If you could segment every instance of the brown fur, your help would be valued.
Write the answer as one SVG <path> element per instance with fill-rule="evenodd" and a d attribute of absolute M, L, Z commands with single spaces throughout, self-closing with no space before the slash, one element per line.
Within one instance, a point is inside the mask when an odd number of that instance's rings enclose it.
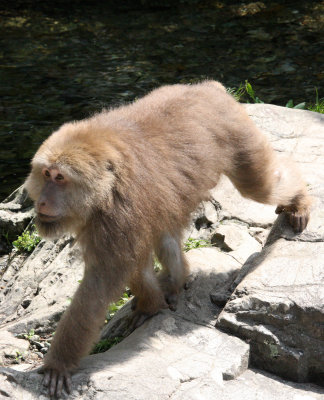
<path fill-rule="evenodd" d="M 180 243 L 181 231 L 187 225 L 190 214 L 200 202 L 208 197 L 208 191 L 216 185 L 222 173 L 227 175 L 243 195 L 260 202 L 279 205 L 277 212 L 288 211 L 293 227 L 300 231 L 307 225 L 310 202 L 305 186 L 293 164 L 280 162 L 265 138 L 258 130 L 241 105 L 225 92 L 224 86 L 216 82 L 207 81 L 196 85 L 178 85 L 161 87 L 143 98 L 129 105 L 102 112 L 86 120 L 65 124 L 44 142 L 34 157 L 32 171 L 26 183 L 30 196 L 35 200 L 36 210 L 41 213 L 41 202 L 59 219 L 46 223 L 38 216 L 37 225 L 42 235 L 55 237 L 67 231 L 75 233 L 82 247 L 86 266 L 84 278 L 74 297 L 73 302 L 60 321 L 50 350 L 45 360 L 45 383 L 50 386 L 50 393 L 60 395 L 63 383 L 69 386 L 68 371 L 77 366 L 81 357 L 89 352 L 104 320 L 107 304 L 116 299 L 128 283 L 136 296 L 134 327 L 139 325 L 147 317 L 166 307 L 175 308 L 177 295 L 184 283 L 187 270 Z M 53 169 L 65 175 L 66 183 L 62 186 L 44 183 L 41 171 L 45 168 Z M 152 256 L 153 249 L 166 270 L 158 279 L 154 273 Z"/>

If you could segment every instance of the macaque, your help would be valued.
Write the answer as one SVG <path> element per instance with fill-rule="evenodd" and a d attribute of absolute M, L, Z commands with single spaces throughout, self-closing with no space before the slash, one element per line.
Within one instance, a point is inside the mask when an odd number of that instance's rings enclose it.
<path fill-rule="evenodd" d="M 190 214 L 202 200 L 208 199 L 209 192 L 217 183 L 221 174 L 227 175 L 242 195 L 262 203 L 278 205 L 277 213 L 284 212 L 288 214 L 290 223 L 296 232 L 304 230 L 308 221 L 311 202 L 304 183 L 294 165 L 289 161 L 281 161 L 239 103 L 227 93 L 219 82 L 206 81 L 198 84 L 165 86 L 130 104 L 115 109 L 105 110 L 85 120 L 64 124 L 43 143 L 32 160 L 32 170 L 24 186 L 35 203 L 37 228 L 44 238 L 56 238 L 67 232 L 72 233 L 81 246 L 85 263 L 84 276 L 71 304 L 59 322 L 51 347 L 44 361 L 44 385 L 48 386 L 50 395 L 60 396 L 64 387 L 69 393 L 71 389 L 70 372 L 77 367 L 81 357 L 89 353 L 104 321 L 108 304 L 118 298 L 127 285 L 134 295 L 132 324 L 135 328 L 162 309 L 176 310 L 177 297 L 185 282 L 188 269 L 181 247 L 181 233 L 189 222 Z M 164 270 L 159 276 L 153 271 L 153 254 L 160 260 Z"/>

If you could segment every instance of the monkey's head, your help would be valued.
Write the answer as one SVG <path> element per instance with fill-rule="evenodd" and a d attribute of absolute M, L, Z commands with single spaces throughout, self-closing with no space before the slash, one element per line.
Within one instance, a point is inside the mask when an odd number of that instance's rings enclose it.
<path fill-rule="evenodd" d="M 107 132 L 95 132 L 87 130 L 87 124 L 82 122 L 66 124 L 56 131 L 42 144 L 32 160 L 32 170 L 25 183 L 25 187 L 29 195 L 34 202 L 37 217 L 35 223 L 41 235 L 48 238 L 56 238 L 67 232 L 76 233 L 81 231 L 94 211 L 103 208 L 107 210 L 111 206 L 113 189 L 116 179 L 116 170 L 120 153 L 103 135 L 108 136 Z"/>

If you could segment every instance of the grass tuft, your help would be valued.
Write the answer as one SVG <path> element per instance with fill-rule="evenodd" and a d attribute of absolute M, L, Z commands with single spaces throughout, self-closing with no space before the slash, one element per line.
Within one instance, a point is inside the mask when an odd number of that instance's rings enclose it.
<path fill-rule="evenodd" d="M 33 250 L 41 240 L 40 236 L 39 236 L 35 226 L 33 225 L 31 229 L 24 232 L 12 243 L 15 248 L 20 252 L 25 252 L 29 253 L 33 251 Z"/>

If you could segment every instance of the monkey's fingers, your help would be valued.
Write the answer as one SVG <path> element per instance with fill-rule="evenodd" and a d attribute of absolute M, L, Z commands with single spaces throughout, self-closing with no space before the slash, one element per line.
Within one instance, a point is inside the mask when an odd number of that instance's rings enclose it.
<path fill-rule="evenodd" d="M 135 295 L 131 301 L 131 310 L 134 311 L 136 310 L 138 301 L 137 297 Z"/>
<path fill-rule="evenodd" d="M 145 313 L 140 311 L 135 311 L 132 316 L 131 319 L 129 326 L 129 330 L 132 332 L 133 331 L 139 327 L 148 319 L 154 315 L 154 314 Z"/>
<path fill-rule="evenodd" d="M 71 378 L 69 373 L 65 373 L 63 374 L 59 374 L 57 383 L 56 392 L 57 397 L 60 397 L 62 393 L 63 386 L 64 386 L 68 394 L 70 394 L 72 390 L 72 383 Z"/>
<path fill-rule="evenodd" d="M 44 386 L 47 387 L 49 386 L 49 384 L 51 376 L 51 370 L 44 370 L 44 367 L 40 367 L 43 369 L 39 371 L 39 373 L 43 373 L 44 374 L 43 383 Z"/>
<path fill-rule="evenodd" d="M 169 308 L 172 311 L 176 311 L 177 309 L 178 299 L 178 295 L 177 293 L 173 293 L 171 294 L 167 294 L 165 295 L 165 299 L 167 303 Z"/>
<path fill-rule="evenodd" d="M 190 288 L 192 281 L 189 281 L 189 280 L 185 282 L 183 286 L 184 291 L 185 290 L 188 290 Z"/>
<path fill-rule="evenodd" d="M 60 373 L 55 370 L 51 369 L 47 369 L 49 370 L 44 370 L 44 374 L 43 385 L 49 389 L 49 394 L 51 397 L 56 396 L 57 398 L 61 397 L 63 388 L 64 386 L 68 394 L 71 393 L 72 389 L 72 384 L 71 377 L 69 372 L 66 372 Z"/>
<path fill-rule="evenodd" d="M 308 223 L 309 218 L 309 214 L 307 213 L 301 213 L 295 212 L 297 213 L 288 213 L 289 221 L 289 222 L 293 229 L 295 233 L 299 233 L 303 231 L 306 227 Z"/>
<path fill-rule="evenodd" d="M 60 397 L 61 396 L 64 382 L 64 377 L 63 375 L 59 375 L 58 378 L 56 387 L 56 391 L 57 397 Z"/>
<path fill-rule="evenodd" d="M 43 365 L 39 367 L 34 370 L 36 372 L 39 374 L 44 374 L 45 373 L 45 369 Z"/>
<path fill-rule="evenodd" d="M 70 394 L 72 391 L 72 381 L 71 376 L 68 372 L 65 377 L 65 387 L 68 394 Z"/>
<path fill-rule="evenodd" d="M 50 384 L 49 389 L 49 393 L 52 398 L 56 393 L 59 398 L 61 396 L 57 393 L 56 392 L 57 384 L 58 375 L 57 371 L 53 370 L 51 372 Z"/>
<path fill-rule="evenodd" d="M 276 214 L 279 214 L 285 211 L 285 207 L 283 206 L 279 206 L 281 205 L 277 206 L 276 210 L 275 211 Z"/>

